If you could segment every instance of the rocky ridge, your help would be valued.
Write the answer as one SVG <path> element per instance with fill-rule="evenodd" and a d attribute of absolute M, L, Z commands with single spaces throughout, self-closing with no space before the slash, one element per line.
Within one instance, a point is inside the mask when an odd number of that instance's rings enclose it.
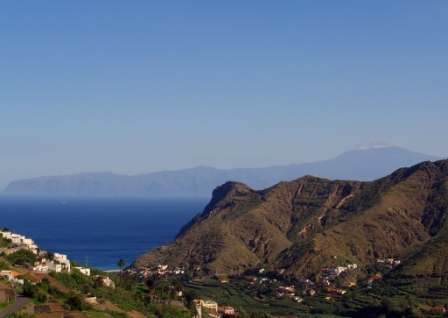
<path fill-rule="evenodd" d="M 399 257 L 410 262 L 404 262 L 402 275 L 431 275 L 444 266 L 423 252 L 429 248 L 424 244 L 435 242 L 447 249 L 446 240 L 448 225 L 447 207 L 448 203 L 448 160 L 432 162 L 423 162 L 410 168 L 399 169 L 390 175 L 371 182 L 365 182 L 321 179 L 313 176 L 305 176 L 290 182 L 282 182 L 265 190 L 257 191 L 239 182 L 228 182 L 214 190 L 212 199 L 202 212 L 182 228 L 173 242 L 153 250 L 135 260 L 133 267 L 145 266 L 150 262 L 159 262 L 191 268 L 198 267 L 209 273 L 236 273 L 259 266 L 269 266 L 285 268 L 288 273 L 308 275 L 319 272 L 322 267 L 333 266 L 343 261 L 361 264 L 369 264 L 382 257 Z M 415 266 L 423 256 L 434 266 L 423 273 L 418 271 Z"/>

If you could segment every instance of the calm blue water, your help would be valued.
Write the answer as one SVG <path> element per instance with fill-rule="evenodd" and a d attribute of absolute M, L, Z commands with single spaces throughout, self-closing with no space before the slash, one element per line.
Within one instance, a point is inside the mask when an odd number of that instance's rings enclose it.
<path fill-rule="evenodd" d="M 172 241 L 182 226 L 203 209 L 210 199 L 206 198 L 196 199 L 107 198 L 8 197 L 0 197 L 0 228 L 6 227 L 15 232 L 32 238 L 39 247 L 44 250 L 67 254 L 69 259 L 85 264 L 87 259 L 88 265 L 105 270 L 118 268 L 116 264 L 121 257 L 130 265 L 135 258 L 155 247 Z"/>

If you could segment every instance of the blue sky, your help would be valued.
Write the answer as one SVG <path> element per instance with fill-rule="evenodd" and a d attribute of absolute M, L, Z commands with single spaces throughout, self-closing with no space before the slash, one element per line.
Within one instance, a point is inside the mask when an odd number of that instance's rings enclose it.
<path fill-rule="evenodd" d="M 407 149 L 441 157 L 448 156 L 448 18 L 448 1 L 86 1 L 10 1 L 0 1 L 0 167 L 0 188 L 4 188 L 9 181 L 46 175 L 56 175 L 98 171 L 110 171 L 123 174 L 136 174 L 162 170 L 174 170 L 203 165 L 220 168 L 257 167 L 326 160 L 374 138 L 381 138 Z"/>

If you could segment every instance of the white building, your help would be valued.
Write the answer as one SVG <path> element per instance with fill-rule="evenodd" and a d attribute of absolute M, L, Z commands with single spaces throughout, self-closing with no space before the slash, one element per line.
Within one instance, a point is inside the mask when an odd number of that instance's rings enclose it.
<path fill-rule="evenodd" d="M 33 271 L 45 273 L 49 271 L 49 267 L 46 265 L 39 265 L 32 268 Z"/>
<path fill-rule="evenodd" d="M 24 279 L 18 279 L 17 277 L 21 275 L 20 273 L 8 270 L 1 270 L 0 272 L 0 276 L 4 277 L 5 278 L 9 281 L 13 283 L 24 284 Z"/>
<path fill-rule="evenodd" d="M 338 274 L 340 274 L 348 269 L 346 268 L 348 267 L 344 267 L 340 266 L 341 267 L 337 267 Z"/>
<path fill-rule="evenodd" d="M 205 301 L 204 301 L 202 305 L 204 308 L 213 309 L 217 311 L 218 311 L 218 305 L 215 301 L 209 300 Z"/>
<path fill-rule="evenodd" d="M 67 255 L 63 254 L 55 253 L 54 254 L 53 260 L 62 265 L 62 270 L 67 270 L 65 271 L 70 272 L 70 262 L 67 258 Z"/>
<path fill-rule="evenodd" d="M 62 270 L 62 265 L 60 264 L 58 264 L 54 262 L 47 262 L 48 269 L 57 273 L 61 272 Z"/>
<path fill-rule="evenodd" d="M 115 284 L 108 276 L 104 276 L 96 275 L 91 277 L 96 280 L 100 280 L 103 284 L 103 285 L 108 287 L 115 288 Z"/>
<path fill-rule="evenodd" d="M 73 268 L 77 269 L 83 274 L 87 276 L 90 276 L 90 268 L 79 267 L 75 267 Z"/>
<path fill-rule="evenodd" d="M 11 239 L 13 244 L 21 244 L 22 237 L 23 239 L 24 237 L 18 234 L 15 234 L 15 233 L 11 235 L 10 239 Z"/>
<path fill-rule="evenodd" d="M 25 247 L 29 250 L 36 254 L 37 254 L 37 251 L 38 247 L 34 242 L 33 240 L 22 235 L 9 232 L 10 231 L 0 231 L 0 233 L 4 239 L 9 239 L 13 242 L 12 243 L 16 245 Z"/>
<path fill-rule="evenodd" d="M 4 239 L 11 239 L 11 237 L 12 233 L 9 231 L 0 231 L 0 233 Z"/>
<path fill-rule="evenodd" d="M 300 303 L 304 300 L 300 297 L 296 296 L 295 298 L 294 296 L 294 301 L 295 301 L 299 303 Z"/>
<path fill-rule="evenodd" d="M 218 304 L 214 301 L 210 300 L 204 301 L 200 299 L 199 300 L 195 300 L 196 308 L 198 312 L 198 316 L 197 314 L 196 317 L 202 317 L 202 311 L 206 314 L 211 317 L 215 317 L 215 318 L 219 317 L 218 306 Z"/>

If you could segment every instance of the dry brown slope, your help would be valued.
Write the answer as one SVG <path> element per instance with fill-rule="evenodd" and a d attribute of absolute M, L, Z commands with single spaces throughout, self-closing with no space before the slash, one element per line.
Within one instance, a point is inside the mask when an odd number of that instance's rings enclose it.
<path fill-rule="evenodd" d="M 447 184 L 448 166 L 446 161 L 440 161 L 435 163 L 426 162 L 408 169 L 402 169 L 391 175 L 368 185 L 354 197 L 340 207 L 348 212 L 337 224 L 324 230 L 321 234 L 316 235 L 305 250 L 298 253 L 286 253 L 280 257 L 280 263 L 289 268 L 291 272 L 309 272 L 318 271 L 321 266 L 330 266 L 335 264 L 334 256 L 363 264 L 372 263 L 377 257 L 397 256 L 406 258 L 414 248 L 429 240 L 432 235 L 438 234 L 430 231 L 429 224 L 424 223 L 424 219 L 431 219 L 438 224 L 441 233 L 447 228 L 446 213 L 439 211 L 443 209 L 443 204 L 437 209 L 428 208 L 434 205 L 433 196 L 444 189 L 438 184 Z M 358 201 L 363 192 L 371 191 L 370 187 L 378 187 L 370 199 L 363 202 L 365 209 Z"/>
<path fill-rule="evenodd" d="M 446 230 L 448 226 L 446 208 L 448 200 L 444 201 L 448 175 L 448 164 L 446 160 L 433 163 L 425 162 L 410 168 L 400 169 L 388 176 L 373 182 L 334 181 L 308 176 L 289 182 L 283 182 L 263 191 L 255 191 L 241 183 L 229 182 L 215 189 L 211 202 L 201 213 L 182 229 L 175 241 L 140 257 L 134 262 L 134 266 L 145 266 L 149 262 L 160 262 L 188 267 L 204 267 L 209 273 L 235 273 L 259 264 L 285 267 L 289 272 L 311 274 L 319 271 L 322 266 L 331 266 L 348 260 L 362 264 L 370 263 L 377 257 L 395 256 L 406 257 L 413 248 Z"/>
<path fill-rule="evenodd" d="M 144 266 L 149 262 L 162 262 L 189 267 L 205 267 L 210 272 L 237 272 L 249 267 L 253 267 L 260 263 L 274 263 L 280 253 L 291 246 L 295 240 L 295 226 L 313 219 L 319 224 L 308 229 L 306 233 L 300 233 L 298 237 L 307 237 L 324 226 L 318 218 L 327 212 L 331 207 L 340 204 L 347 196 L 351 196 L 362 188 L 363 183 L 348 181 L 333 181 L 307 176 L 291 182 L 283 182 L 269 189 L 262 191 L 255 191 L 241 183 L 229 182 L 215 190 L 210 204 L 188 225 L 182 229 L 180 234 L 173 243 L 154 250 L 140 257 L 134 262 L 133 266 Z"/>

